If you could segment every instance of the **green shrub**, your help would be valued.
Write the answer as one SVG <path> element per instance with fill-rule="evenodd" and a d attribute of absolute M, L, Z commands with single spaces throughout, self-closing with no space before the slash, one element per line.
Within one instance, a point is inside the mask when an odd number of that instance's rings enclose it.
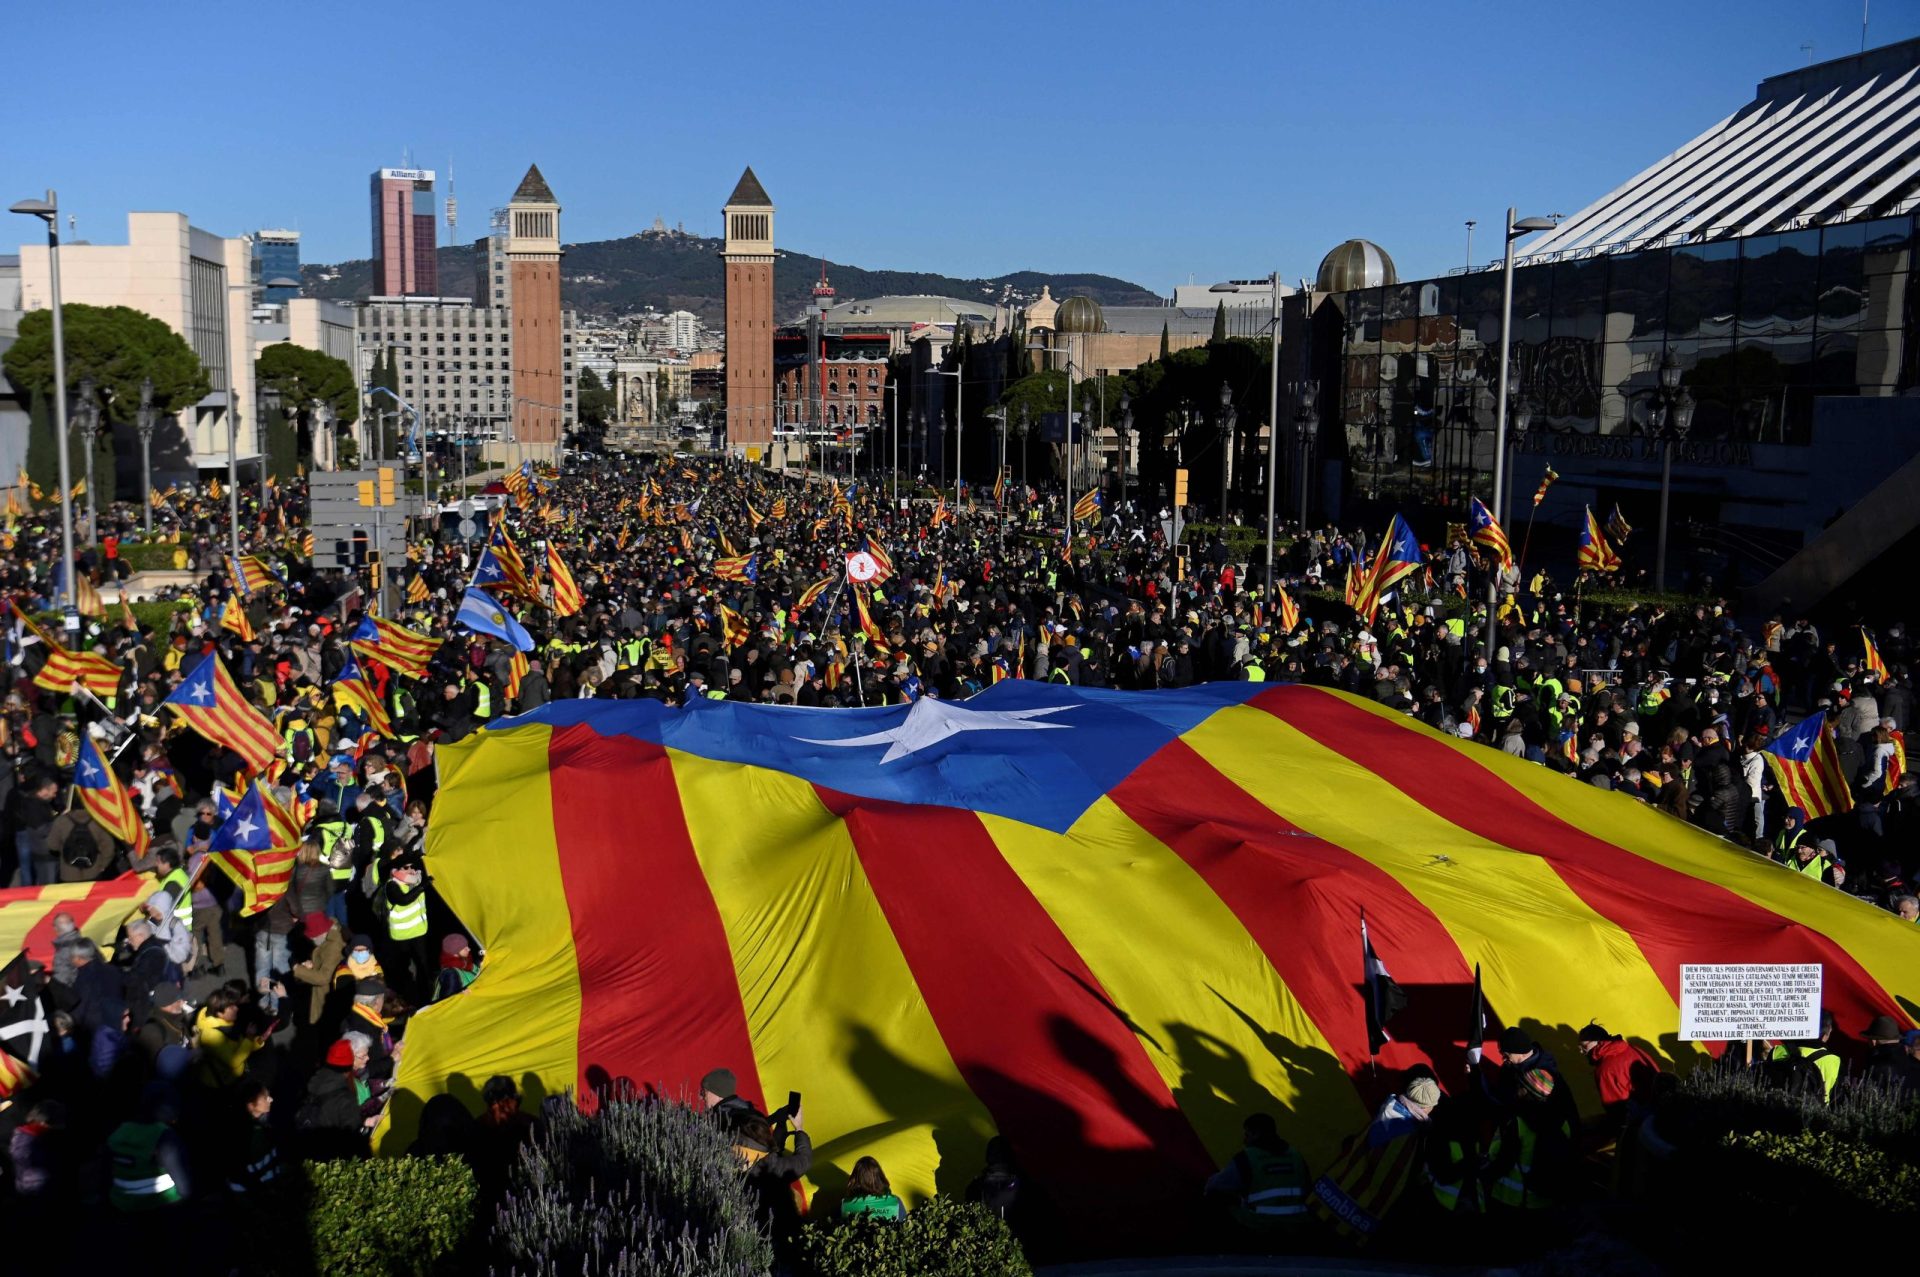
<path fill-rule="evenodd" d="M 1844 1082 L 1835 1088 L 1830 1104 L 1807 1091 L 1784 1089 L 1728 1060 L 1687 1073 L 1679 1082 L 1677 1103 L 1688 1128 L 1698 1133 L 1699 1142 L 1711 1143 L 1726 1135 L 1764 1133 L 1793 1136 L 1805 1133 L 1828 1134 L 1844 1141 L 1870 1145 L 1909 1160 L 1920 1160 L 1920 1112 L 1895 1090 L 1859 1082 Z"/>
<path fill-rule="evenodd" d="M 811 1223 L 802 1233 L 802 1271 L 813 1277 L 1017 1277 L 1032 1271 L 1012 1233 L 998 1216 L 977 1205 L 958 1203 L 949 1198 L 934 1197 L 896 1223 L 863 1217 L 843 1221 Z"/>
<path fill-rule="evenodd" d="M 376 1277 L 460 1271 L 457 1260 L 473 1229 L 478 1189 L 472 1172 L 464 1160 L 448 1157 L 405 1157 L 308 1163 L 304 1169 L 311 1193 L 306 1217 L 309 1249 L 318 1273 L 352 1273 Z"/>
<path fill-rule="evenodd" d="M 231 1209 L 232 1232 L 225 1240 L 246 1271 L 277 1277 L 322 1277 L 350 1273 L 367 1277 L 420 1277 L 469 1271 L 478 1191 L 471 1168 L 461 1159 L 444 1157 L 404 1157 L 307 1163 L 287 1166 L 269 1191 L 253 1195 Z"/>
<path fill-rule="evenodd" d="M 562 1277 L 585 1272 L 616 1277 L 756 1277 L 768 1271 L 774 1254 L 728 1136 L 716 1124 L 683 1105 L 652 1101 L 609 1101 L 590 1117 L 570 1105 L 556 1107 L 544 1129 L 524 1151 L 493 1225 L 491 1252 L 502 1277 Z"/>
<path fill-rule="evenodd" d="M 119 557 L 127 562 L 133 571 L 173 570 L 174 552 L 180 547 L 174 544 L 156 541 L 135 543 L 121 542 L 117 551 Z"/>
<path fill-rule="evenodd" d="M 1836 1216 L 1866 1222 L 1873 1216 L 1895 1216 L 1920 1212 L 1920 1168 L 1873 1147 L 1825 1132 L 1806 1132 L 1790 1135 L 1761 1132 L 1725 1135 L 1723 1145 L 1739 1164 L 1730 1168 L 1739 1191 L 1769 1211 L 1820 1219 L 1823 1230 L 1834 1226 Z"/>

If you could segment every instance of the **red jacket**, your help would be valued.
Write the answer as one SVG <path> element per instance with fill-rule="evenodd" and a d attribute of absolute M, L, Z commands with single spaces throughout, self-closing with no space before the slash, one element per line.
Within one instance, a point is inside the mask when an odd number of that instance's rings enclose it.
<path fill-rule="evenodd" d="M 1601 1100 L 1606 1107 L 1624 1103 L 1649 1084 L 1652 1076 L 1660 1072 L 1659 1065 L 1645 1051 L 1619 1037 L 1596 1044 L 1589 1057 L 1594 1069 Z"/>

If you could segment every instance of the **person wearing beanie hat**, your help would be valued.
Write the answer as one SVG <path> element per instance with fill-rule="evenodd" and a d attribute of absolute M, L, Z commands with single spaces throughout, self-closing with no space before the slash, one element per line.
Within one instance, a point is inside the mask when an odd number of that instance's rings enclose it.
<path fill-rule="evenodd" d="M 341 963 L 335 970 L 333 978 L 336 985 L 343 984 L 348 986 L 348 997 L 351 992 L 351 987 L 362 979 L 375 977 L 384 978 L 384 971 L 375 954 L 372 937 L 363 933 L 356 933 L 346 942 Z"/>
<path fill-rule="evenodd" d="M 365 1154 L 367 1121 L 362 1112 L 362 1100 L 355 1076 L 366 1056 L 345 1035 L 328 1046 L 322 1062 L 309 1079 L 306 1096 L 294 1120 L 301 1137 L 301 1155 L 318 1161 Z"/>
<path fill-rule="evenodd" d="M 456 932 L 444 937 L 441 944 L 440 969 L 436 978 L 433 996 L 434 1001 L 457 994 L 470 985 L 478 972 L 471 946 L 466 936 Z"/>
<path fill-rule="evenodd" d="M 1502 1122 L 1488 1148 L 1483 1180 L 1492 1210 L 1509 1216 L 1505 1226 L 1523 1236 L 1540 1231 L 1542 1214 L 1558 1204 L 1569 1189 L 1574 1168 L 1573 1125 L 1561 1100 L 1567 1085 L 1554 1071 L 1535 1065 L 1519 1073 L 1515 1104 Z"/>
<path fill-rule="evenodd" d="M 308 913 L 302 920 L 302 933 L 313 947 L 305 959 L 293 965 L 287 975 L 295 986 L 306 988 L 307 1002 L 304 1016 L 297 1011 L 289 1012 L 294 1022 L 296 1037 L 304 1041 L 310 1037 L 312 1029 L 326 1018 L 327 1003 L 334 987 L 335 974 L 342 964 L 346 949 L 346 941 L 337 923 L 326 913 Z"/>
<path fill-rule="evenodd" d="M 1365 1239 L 1378 1235 L 1404 1192 L 1411 1186 L 1416 1187 L 1425 1161 L 1405 1143 L 1426 1139 L 1431 1116 L 1446 1098 L 1429 1068 L 1418 1066 L 1398 1093 L 1389 1096 L 1360 1137 L 1349 1142 L 1344 1153 L 1313 1183 L 1307 1210 L 1342 1237 Z"/>

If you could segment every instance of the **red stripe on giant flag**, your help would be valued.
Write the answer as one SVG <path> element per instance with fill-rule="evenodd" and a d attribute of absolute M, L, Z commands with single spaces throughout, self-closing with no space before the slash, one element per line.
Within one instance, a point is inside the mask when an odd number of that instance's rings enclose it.
<path fill-rule="evenodd" d="M 1185 742 L 1177 739 L 1157 752 L 1109 794 L 1126 815 L 1182 858 L 1246 927 L 1268 961 L 1326 1039 L 1342 1050 L 1341 1066 L 1363 1086 L 1369 1061 L 1365 1011 L 1352 960 L 1353 924 L 1364 910 L 1402 988 L 1421 987 L 1395 1022 L 1396 1038 L 1382 1049 L 1380 1060 L 1391 1069 L 1429 1061 L 1430 1047 L 1447 1042 L 1467 1017 L 1464 1001 L 1450 1020 L 1429 989 L 1469 989 L 1473 974 L 1452 937 L 1430 910 L 1380 867 L 1285 820 L 1218 771 Z M 1206 794 L 1207 821 L 1193 822 L 1191 795 Z M 1457 1077 L 1465 1063 L 1464 1045 L 1458 1057 L 1435 1061 Z"/>
<path fill-rule="evenodd" d="M 1213 1171 L 1211 1159 L 1129 1026 L 1083 960 L 1008 864 L 974 812 L 858 798 L 817 787 L 824 804 L 845 821 L 864 871 L 952 1059 L 1034 1177 L 1055 1187 L 1067 1218 L 1103 1237 L 1120 1225 L 1131 1236 L 1177 1233 L 1197 1180 Z"/>
<path fill-rule="evenodd" d="M 765 1108 L 735 966 L 724 924 L 689 835 L 669 757 L 660 745 L 621 735 L 602 736 L 584 724 L 554 730 L 549 745 L 554 823 L 579 972 L 581 1003 L 578 1031 L 579 1093 L 585 1101 L 610 1082 L 697 1101 L 700 1078 L 719 1065 L 734 1070 L 739 1094 Z M 635 838 L 634 812 L 646 811 L 645 837 Z"/>
<path fill-rule="evenodd" d="M 1311 687 L 1283 687 L 1261 693 L 1251 702 L 1337 753 L 1373 771 L 1437 815 L 1493 843 L 1537 853 L 1588 906 L 1627 932 L 1677 1004 L 1681 965 L 1720 962 L 1820 962 L 1827 967 L 1823 998 L 1842 1023 L 1866 1023 L 1892 1005 L 1879 985 L 1841 945 L 1714 882 L 1700 879 L 1615 846 L 1555 815 L 1449 744 Z"/>

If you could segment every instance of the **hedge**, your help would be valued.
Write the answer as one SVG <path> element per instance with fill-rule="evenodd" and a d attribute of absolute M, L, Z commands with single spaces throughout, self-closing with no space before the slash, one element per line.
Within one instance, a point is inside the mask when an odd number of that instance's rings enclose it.
<path fill-rule="evenodd" d="M 584 1272 L 620 1277 L 755 1277 L 770 1270 L 772 1246 L 728 1135 L 714 1122 L 683 1105 L 651 1100 L 607 1100 L 590 1116 L 570 1104 L 551 1107 L 543 1128 L 523 1152 L 493 1225 L 490 1250 L 498 1277 L 570 1277 Z"/>
<path fill-rule="evenodd" d="M 1920 1168 L 1877 1148 L 1826 1132 L 1807 1131 L 1796 1134 L 1764 1132 L 1725 1135 L 1722 1145 L 1739 1164 L 1730 1168 L 1741 1196 L 1753 1199 L 1776 1224 L 1800 1216 L 1826 1231 L 1849 1219 L 1865 1226 L 1878 1217 L 1911 1216 L 1920 1211 Z"/>
<path fill-rule="evenodd" d="M 174 556 L 176 551 L 187 547 L 172 543 L 154 541 L 150 542 L 122 542 L 117 549 L 118 556 L 127 562 L 133 571 L 174 570 Z"/>
<path fill-rule="evenodd" d="M 350 1273 L 360 1277 L 428 1277 L 472 1271 L 478 1187 L 468 1163 L 454 1157 L 402 1157 L 305 1163 L 286 1168 L 269 1193 L 254 1195 L 232 1212 L 232 1243 L 247 1271 L 278 1277 L 325 1277 Z"/>
<path fill-rule="evenodd" d="M 811 1223 L 802 1233 L 801 1270 L 810 1277 L 1024 1277 L 1032 1271 L 1020 1247 L 1003 1220 L 981 1206 L 935 1196 L 896 1223 L 863 1217 L 840 1221 Z"/>

